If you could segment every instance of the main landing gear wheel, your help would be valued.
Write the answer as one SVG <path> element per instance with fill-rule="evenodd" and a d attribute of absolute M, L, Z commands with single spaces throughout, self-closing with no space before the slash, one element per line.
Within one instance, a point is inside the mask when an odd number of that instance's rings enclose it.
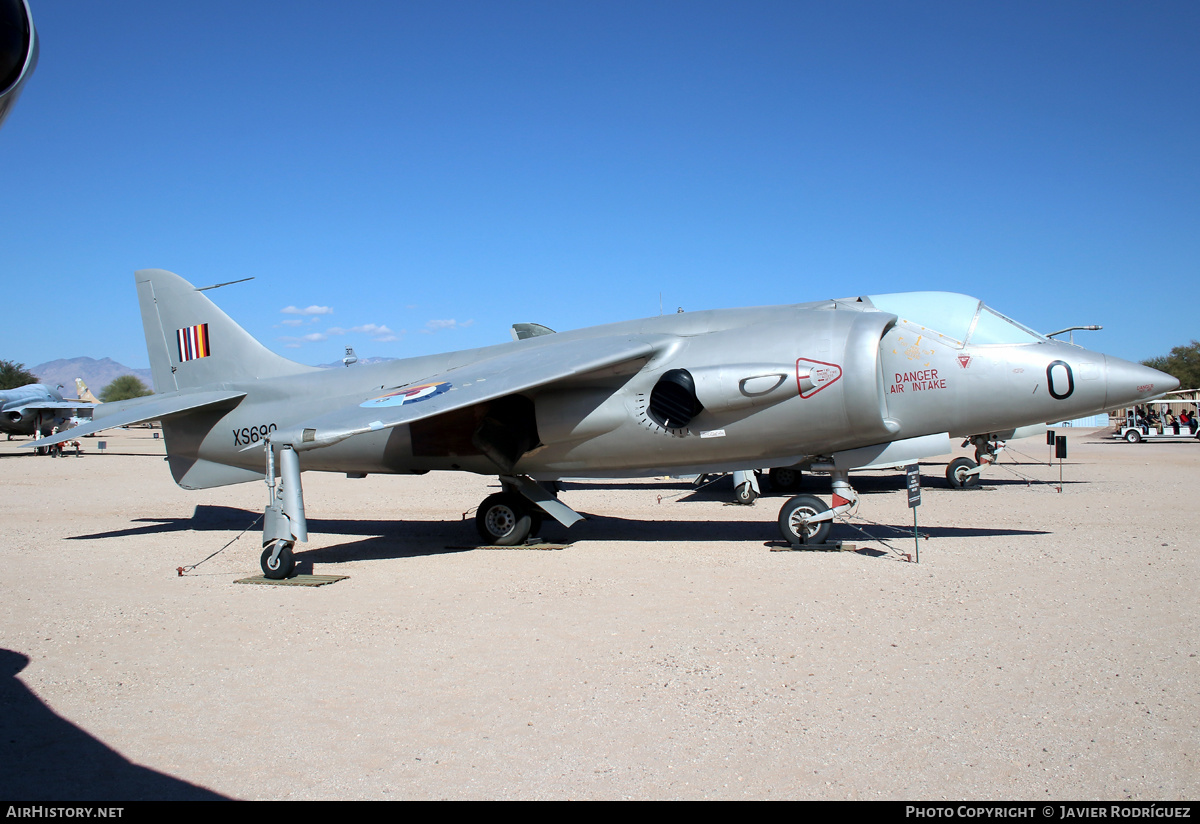
<path fill-rule="evenodd" d="M 476 516 L 476 528 L 482 540 L 489 545 L 514 546 L 523 542 L 540 527 L 541 519 L 540 514 L 535 515 L 533 506 L 527 500 L 517 493 L 503 492 L 488 496 L 479 507 Z"/>
<path fill-rule="evenodd" d="M 961 457 L 952 461 L 947 468 L 946 477 L 951 487 L 957 489 L 973 487 L 979 484 L 980 475 L 976 474 L 967 474 L 978 465 L 969 458 Z"/>
<path fill-rule="evenodd" d="M 804 523 L 804 519 L 824 512 L 830 509 L 820 498 L 808 495 L 798 495 L 788 500 L 781 509 L 779 517 L 779 526 L 784 539 L 793 544 L 824 544 L 831 529 L 831 520 Z"/>
<path fill-rule="evenodd" d="M 293 574 L 295 567 L 295 560 L 292 548 L 294 543 L 285 541 L 277 541 L 281 546 L 278 557 L 273 563 L 271 559 L 274 552 L 275 544 L 268 545 L 264 550 L 260 559 L 260 565 L 265 578 L 278 580 L 288 578 Z"/>
<path fill-rule="evenodd" d="M 1125 440 L 1130 443 L 1139 443 L 1142 439 L 1141 433 L 1136 430 L 1130 429 L 1125 435 Z"/>
<path fill-rule="evenodd" d="M 800 487 L 802 474 L 801 470 L 788 467 L 775 468 L 770 469 L 768 474 L 772 487 L 781 492 L 790 492 Z"/>

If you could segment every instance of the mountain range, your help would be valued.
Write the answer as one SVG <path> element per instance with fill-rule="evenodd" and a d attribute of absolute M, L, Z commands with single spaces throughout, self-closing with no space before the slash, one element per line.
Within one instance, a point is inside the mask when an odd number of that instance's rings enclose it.
<path fill-rule="evenodd" d="M 94 394 L 99 395 L 103 388 L 114 379 L 123 375 L 135 375 L 148 387 L 152 386 L 151 370 L 147 369 L 134 369 L 107 358 L 98 360 L 90 357 L 78 357 L 76 358 L 55 360 L 32 367 L 30 371 L 37 375 L 41 383 L 51 387 L 61 385 L 64 397 L 74 397 L 76 392 L 75 378 L 81 377 Z"/>

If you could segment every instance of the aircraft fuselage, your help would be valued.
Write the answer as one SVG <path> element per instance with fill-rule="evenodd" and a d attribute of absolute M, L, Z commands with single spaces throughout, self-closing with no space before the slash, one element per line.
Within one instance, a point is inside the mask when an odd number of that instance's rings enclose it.
<path fill-rule="evenodd" d="M 446 470 L 522 473 L 540 480 L 581 475 L 626 476 L 787 466 L 813 456 L 938 433 L 959 437 L 1076 417 L 1164 392 L 1161 373 L 1015 328 L 1012 343 L 990 341 L 1008 334 L 991 314 L 993 333 L 974 346 L 861 300 L 686 313 L 552 334 L 481 349 L 269 379 L 222 384 L 247 395 L 233 406 L 189 418 L 186 425 L 164 423 L 175 480 L 189 488 L 261 478 L 264 452 L 253 447 L 274 432 L 405 387 L 418 387 L 435 376 L 454 391 L 454 368 L 523 350 L 536 359 L 539 349 L 572 341 L 626 336 L 651 342 L 655 352 L 648 359 L 525 392 L 505 405 L 490 401 L 434 418 L 365 434 L 302 454 L 303 469 L 358 473 L 400 473 Z M 698 410 L 683 423 L 654 414 L 653 396 L 664 376 L 687 372 Z M 515 460 L 510 467 L 498 467 L 493 448 L 512 442 Z"/>

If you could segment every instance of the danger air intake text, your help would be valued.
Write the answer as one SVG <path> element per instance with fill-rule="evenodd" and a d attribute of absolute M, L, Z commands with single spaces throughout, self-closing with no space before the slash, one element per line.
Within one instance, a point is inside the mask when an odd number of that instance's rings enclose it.
<path fill-rule="evenodd" d="M 916 392 L 932 390 L 943 390 L 947 388 L 945 379 L 938 376 L 938 369 L 930 369 L 901 373 L 894 373 L 894 382 L 889 390 L 889 394 L 901 394 L 907 392 Z"/>

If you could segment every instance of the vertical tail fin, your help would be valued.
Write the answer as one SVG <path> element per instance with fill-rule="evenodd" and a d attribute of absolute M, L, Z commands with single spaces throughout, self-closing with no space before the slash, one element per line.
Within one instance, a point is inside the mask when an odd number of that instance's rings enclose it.
<path fill-rule="evenodd" d="M 82 378 L 77 377 L 75 381 L 77 389 L 77 396 L 80 400 L 96 404 L 102 403 L 101 401 L 93 395 Z"/>
<path fill-rule="evenodd" d="M 319 369 L 291 361 L 268 350 L 186 280 L 170 272 L 158 269 L 145 269 L 134 273 L 155 391 L 159 393 L 225 382 L 259 379 L 304 373 Z"/>

